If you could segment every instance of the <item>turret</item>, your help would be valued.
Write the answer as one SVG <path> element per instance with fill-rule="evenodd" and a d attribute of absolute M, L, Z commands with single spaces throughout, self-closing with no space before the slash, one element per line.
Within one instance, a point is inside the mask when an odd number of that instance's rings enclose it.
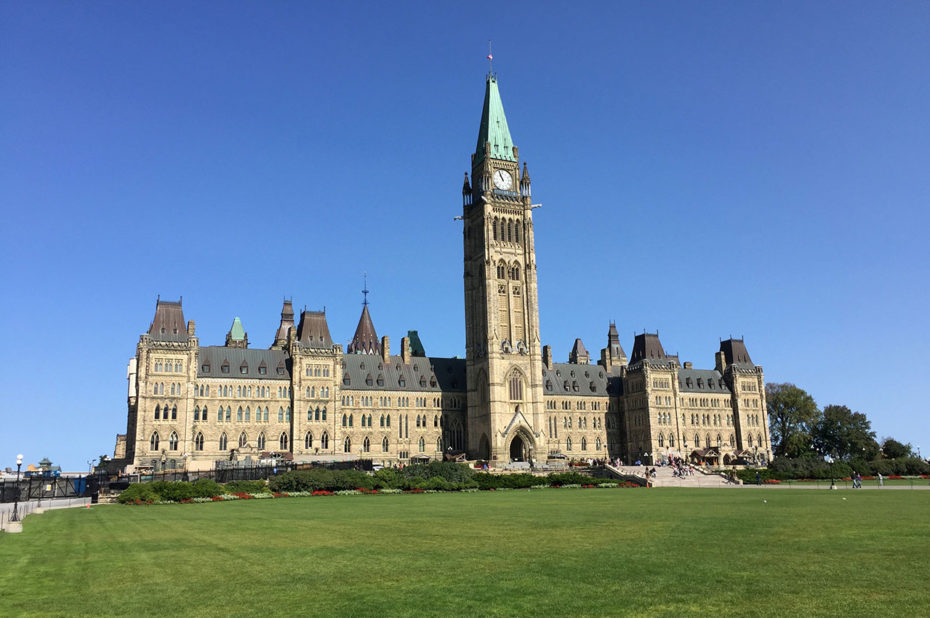
<path fill-rule="evenodd" d="M 280 323 L 276 333 L 272 349 L 282 349 L 286 347 L 288 342 L 288 330 L 294 327 L 294 312 L 291 300 L 284 300 L 281 315 Z"/>
<path fill-rule="evenodd" d="M 225 347 L 242 348 L 248 348 L 248 343 L 247 334 L 244 329 L 239 317 L 235 317 L 230 329 L 227 333 Z"/>
<path fill-rule="evenodd" d="M 524 160 L 523 169 L 520 181 L 520 191 L 522 197 L 531 197 L 531 184 L 530 177 L 527 166 L 527 164 Z"/>
<path fill-rule="evenodd" d="M 467 207 L 468 206 L 472 205 L 473 196 L 472 192 L 472 188 L 469 181 L 469 177 L 467 172 L 465 172 L 465 175 L 462 193 L 463 193 L 463 206 Z"/>

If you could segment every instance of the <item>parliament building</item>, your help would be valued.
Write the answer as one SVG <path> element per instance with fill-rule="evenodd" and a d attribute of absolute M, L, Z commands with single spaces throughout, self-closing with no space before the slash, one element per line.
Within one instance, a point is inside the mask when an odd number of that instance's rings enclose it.
<path fill-rule="evenodd" d="M 650 464 L 674 457 L 720 465 L 771 459 L 763 369 L 752 362 L 743 339 L 722 340 L 712 368 L 698 369 L 665 352 L 657 333 L 636 334 L 629 355 L 623 350 L 615 324 L 608 324 L 605 345 L 595 363 L 579 338 L 565 362 L 557 362 L 540 337 L 530 175 L 512 140 L 494 74 L 488 74 L 477 144 L 462 190 L 463 250 L 466 358 L 430 357 L 415 330 L 392 348 L 390 338 L 378 336 L 366 301 L 355 334 L 344 347 L 331 336 L 325 312 L 303 310 L 297 317 L 291 301 L 285 301 L 274 336 L 269 325 L 265 347 L 253 347 L 238 317 L 233 320 L 224 345 L 201 345 L 192 319 L 186 322 L 181 302 L 157 301 L 151 326 L 139 339 L 135 357 L 129 361 L 127 433 L 118 435 L 115 458 L 131 470 L 212 468 L 219 461 L 284 458 L 302 461 L 369 459 L 386 465 L 454 456 L 487 461 L 492 468 L 519 462 L 531 465 L 574 459 L 619 459 Z"/>

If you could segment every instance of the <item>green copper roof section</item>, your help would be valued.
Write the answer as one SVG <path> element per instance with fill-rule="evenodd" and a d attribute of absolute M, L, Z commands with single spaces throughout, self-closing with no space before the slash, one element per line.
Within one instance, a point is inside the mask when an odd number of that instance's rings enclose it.
<path fill-rule="evenodd" d="M 235 317 L 229 333 L 231 340 L 235 340 L 240 341 L 245 339 L 245 332 L 239 317 Z"/>
<path fill-rule="evenodd" d="M 490 142 L 490 158 L 509 161 L 516 161 L 513 152 L 513 143 L 502 104 L 495 74 L 489 74 L 487 78 L 486 89 L 479 133 L 474 161 L 476 163 L 483 160 L 485 152 L 485 144 Z"/>

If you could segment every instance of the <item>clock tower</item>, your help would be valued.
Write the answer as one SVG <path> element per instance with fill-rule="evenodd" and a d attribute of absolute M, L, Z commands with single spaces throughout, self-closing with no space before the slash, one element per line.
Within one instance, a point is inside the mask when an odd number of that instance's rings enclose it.
<path fill-rule="evenodd" d="M 471 183 L 466 172 L 463 190 L 464 252 L 464 286 L 465 294 L 468 452 L 470 457 L 489 459 L 492 466 L 501 466 L 513 461 L 545 461 L 548 451 L 542 381 L 542 364 L 539 328 L 536 269 L 530 183 L 526 162 L 521 171 L 517 147 L 513 144 L 499 93 L 496 74 L 488 73 L 476 151 L 472 156 Z"/>

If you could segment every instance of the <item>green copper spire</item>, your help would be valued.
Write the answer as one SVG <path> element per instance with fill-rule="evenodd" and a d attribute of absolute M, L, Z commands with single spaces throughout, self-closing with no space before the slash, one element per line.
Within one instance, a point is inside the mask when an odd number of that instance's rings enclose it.
<path fill-rule="evenodd" d="M 229 332 L 230 339 L 236 341 L 240 341 L 245 339 L 245 332 L 239 317 L 235 317 L 234 321 Z"/>
<path fill-rule="evenodd" d="M 508 126 L 498 88 L 496 74 L 489 73 L 487 77 L 486 90 L 474 162 L 477 163 L 484 159 L 486 142 L 490 144 L 489 158 L 510 161 L 516 161 L 513 151 L 513 143 Z"/>

